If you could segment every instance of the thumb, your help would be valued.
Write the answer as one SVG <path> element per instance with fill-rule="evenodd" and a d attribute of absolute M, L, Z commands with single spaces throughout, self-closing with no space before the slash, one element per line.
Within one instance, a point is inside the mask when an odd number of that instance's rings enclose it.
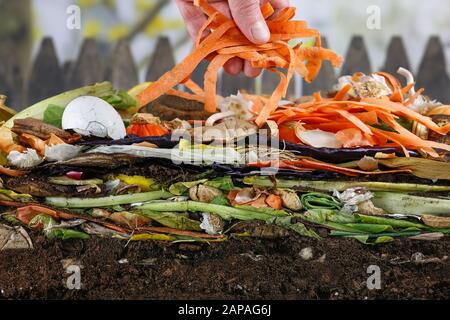
<path fill-rule="evenodd" d="M 230 11 L 231 11 L 233 18 L 240 29 L 249 40 L 256 44 L 262 44 L 268 42 L 270 38 L 270 32 L 267 25 L 261 12 L 259 0 L 229 0 Z"/>

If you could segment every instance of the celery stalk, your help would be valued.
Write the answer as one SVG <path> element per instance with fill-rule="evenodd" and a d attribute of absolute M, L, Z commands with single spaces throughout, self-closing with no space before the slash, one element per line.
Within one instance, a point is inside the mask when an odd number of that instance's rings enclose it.
<path fill-rule="evenodd" d="M 450 200 L 445 199 L 421 197 L 403 194 L 386 192 L 376 192 L 375 196 L 372 200 L 375 206 L 384 210 L 389 213 L 394 214 L 424 215 L 450 216 Z"/>
<path fill-rule="evenodd" d="M 297 180 L 292 180 L 276 179 L 276 186 L 273 181 L 267 177 L 259 177 L 253 176 L 244 178 L 244 184 L 251 185 L 259 187 L 293 188 L 298 187 L 307 189 L 331 192 L 335 190 L 340 191 L 344 191 L 347 189 L 357 187 L 363 187 L 371 191 L 405 192 L 409 193 L 416 192 L 441 192 L 450 191 L 450 186 L 444 186 L 428 185 L 404 183 L 375 182 L 367 181 L 319 181 Z"/>
<path fill-rule="evenodd" d="M 250 220 L 260 220 L 267 221 L 275 217 L 286 216 L 288 214 L 280 211 L 274 211 L 273 213 L 243 209 L 214 204 L 197 202 L 193 201 L 177 202 L 165 201 L 167 202 L 157 202 L 145 204 L 138 208 L 141 210 L 162 211 L 169 212 L 183 212 L 187 211 L 196 212 L 202 212 L 215 213 L 225 220 L 230 220 L 234 219 L 247 221 Z"/>
<path fill-rule="evenodd" d="M 75 198 L 53 197 L 47 197 L 45 200 L 46 204 L 56 207 L 65 208 L 87 208 L 106 207 L 110 206 L 127 204 L 145 202 L 154 200 L 167 199 L 174 196 L 171 193 L 163 191 L 153 191 L 155 192 L 150 192 L 115 196 L 111 196 L 98 198 Z"/>

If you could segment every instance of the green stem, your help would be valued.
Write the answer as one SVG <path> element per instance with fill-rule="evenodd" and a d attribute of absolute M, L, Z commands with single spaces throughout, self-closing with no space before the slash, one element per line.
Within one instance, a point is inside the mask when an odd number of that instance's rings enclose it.
<path fill-rule="evenodd" d="M 363 187 L 371 191 L 411 192 L 443 192 L 450 191 L 450 186 L 440 186 L 416 184 L 402 183 L 377 182 L 365 181 L 318 181 L 296 180 L 290 180 L 276 179 L 276 186 L 273 181 L 267 177 L 258 177 L 254 176 L 244 178 L 244 184 L 260 187 L 296 188 L 297 187 L 313 190 L 331 192 L 335 190 L 340 191 L 344 191 L 350 188 L 359 187 Z"/>
<path fill-rule="evenodd" d="M 375 206 L 384 210 L 389 213 L 396 214 L 421 215 L 425 215 L 450 216 L 450 200 L 445 199 L 421 197 L 395 193 L 385 192 L 376 192 L 372 201 Z"/>
<path fill-rule="evenodd" d="M 341 231 L 332 231 L 329 236 L 342 237 L 347 237 L 364 236 L 368 236 L 369 238 L 390 237 L 406 237 L 415 236 L 420 234 L 420 232 L 414 231 L 401 232 L 387 233 L 372 234 L 368 233 L 356 233 Z"/>
<path fill-rule="evenodd" d="M 135 203 L 164 199 L 167 199 L 174 196 L 171 193 L 163 191 L 155 191 L 143 193 L 122 195 L 97 198 L 75 198 L 53 197 L 48 197 L 44 200 L 47 204 L 55 207 L 68 208 L 86 208 L 105 207 L 117 205 L 121 205 Z"/>
<path fill-rule="evenodd" d="M 187 211 L 196 212 L 202 212 L 213 213 L 218 215 L 225 220 L 230 220 L 234 219 L 241 220 L 261 220 L 266 221 L 274 217 L 283 216 L 279 211 L 274 211 L 273 213 L 256 211 L 213 204 L 190 201 L 182 202 L 168 202 L 158 202 L 145 204 L 138 208 L 139 209 L 144 210 L 172 212 L 183 212 Z M 287 216 L 286 212 L 285 216 Z"/>

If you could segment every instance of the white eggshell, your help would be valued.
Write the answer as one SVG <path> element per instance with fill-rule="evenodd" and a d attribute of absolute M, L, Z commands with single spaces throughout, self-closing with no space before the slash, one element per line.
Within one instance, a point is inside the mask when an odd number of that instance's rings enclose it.
<path fill-rule="evenodd" d="M 85 136 L 108 137 L 115 140 L 122 139 L 126 136 L 126 129 L 119 113 L 107 102 L 99 98 L 92 96 L 81 96 L 71 101 L 65 109 L 62 119 L 62 127 L 65 131 L 70 129 L 80 134 Z"/>

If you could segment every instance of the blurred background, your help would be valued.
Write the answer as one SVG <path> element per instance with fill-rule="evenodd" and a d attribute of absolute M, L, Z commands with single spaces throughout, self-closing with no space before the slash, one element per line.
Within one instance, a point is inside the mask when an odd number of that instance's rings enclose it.
<path fill-rule="evenodd" d="M 131 41 L 132 53 L 139 66 L 145 67 L 153 50 L 155 38 L 161 35 L 168 36 L 176 50 L 177 59 L 182 58 L 189 51 L 191 46 L 182 21 L 175 4 L 173 0 L 15 0 L 0 0 L 0 38 L 13 37 L 22 43 L 22 54 L 25 60 L 30 56 L 27 51 L 35 52 L 41 39 L 46 36 L 50 36 L 54 39 L 58 56 L 62 62 L 75 59 L 79 47 L 84 37 L 92 37 L 100 40 L 104 49 L 125 36 Z M 439 35 L 444 43 L 447 57 L 450 58 L 450 7 L 447 0 L 290 0 L 298 9 L 297 18 L 307 20 L 313 28 L 317 28 L 328 38 L 329 46 L 341 54 L 345 54 L 351 35 L 358 34 L 363 35 L 369 50 L 369 55 L 374 67 L 378 67 L 382 65 L 386 49 L 392 35 L 402 35 L 406 41 L 405 45 L 413 67 L 417 66 L 430 35 Z M 66 26 L 68 7 L 74 4 L 81 8 L 81 30 L 69 30 Z M 373 6 L 379 6 L 381 17 L 381 28 L 373 30 L 367 29 L 366 22 L 373 11 Z"/>
<path fill-rule="evenodd" d="M 140 80 L 144 79 L 146 70 L 151 60 L 157 38 L 161 36 L 167 36 L 174 49 L 175 59 L 178 61 L 188 53 L 192 45 L 174 0 L 0 0 L 0 43 L 7 41 L 14 43 L 17 58 L 20 62 L 22 75 L 25 79 L 31 68 L 31 64 L 38 51 L 43 37 L 49 37 L 53 39 L 58 59 L 62 66 L 67 61 L 76 61 L 83 39 L 94 38 L 101 52 L 107 55 L 119 40 L 125 39 L 129 41 L 132 55 L 137 64 Z M 362 35 L 365 42 L 373 71 L 380 69 L 385 61 L 387 48 L 393 36 L 398 35 L 402 36 L 413 71 L 417 72 L 430 36 L 437 35 L 441 40 L 447 61 L 450 61 L 450 8 L 448 0 L 291 0 L 291 4 L 298 8 L 297 19 L 307 20 L 312 28 L 317 28 L 327 38 L 329 47 L 345 56 L 353 35 Z M 81 9 L 81 23 L 79 29 L 69 29 L 66 24 L 69 17 L 68 9 L 73 4 Z M 368 27 L 367 21 L 372 22 L 373 28 Z M 376 21 L 378 14 L 380 19 Z"/>

